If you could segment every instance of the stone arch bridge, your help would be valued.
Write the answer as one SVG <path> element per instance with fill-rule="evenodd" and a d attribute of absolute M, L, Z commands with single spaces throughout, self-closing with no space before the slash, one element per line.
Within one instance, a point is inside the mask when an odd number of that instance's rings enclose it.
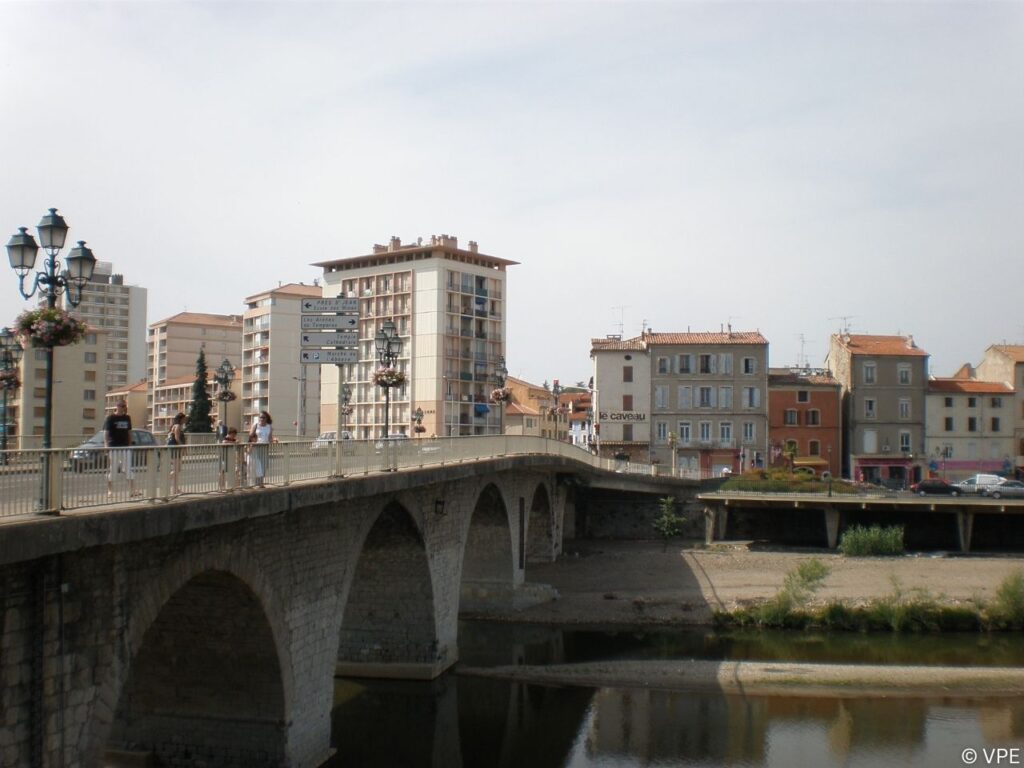
<path fill-rule="evenodd" d="M 4 725 L 0 733 L 0 765 L 99 766 L 123 753 L 152 755 L 167 766 L 318 766 L 329 758 L 334 674 L 432 678 L 458 660 L 458 612 L 540 600 L 544 590 L 527 582 L 529 563 L 558 556 L 565 527 L 573 522 L 575 486 L 601 481 L 643 484 L 558 455 L 524 455 L 188 500 L 8 523 L 0 531 L 3 631 L 0 649 Z M 660 480 L 681 487 L 694 483 Z"/>

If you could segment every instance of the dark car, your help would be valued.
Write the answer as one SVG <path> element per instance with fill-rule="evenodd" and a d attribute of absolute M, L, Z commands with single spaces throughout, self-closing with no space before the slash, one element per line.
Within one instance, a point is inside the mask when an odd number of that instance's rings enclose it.
<path fill-rule="evenodd" d="M 1002 497 L 1024 498 L 1024 482 L 1013 480 L 1009 480 L 989 488 L 985 488 L 982 492 L 983 495 L 993 498 L 998 499 Z"/>
<path fill-rule="evenodd" d="M 910 486 L 910 490 L 914 493 L 923 496 L 931 494 L 940 495 L 960 496 L 961 491 L 958 487 L 950 484 L 944 480 L 936 478 L 922 480 Z"/>
<path fill-rule="evenodd" d="M 99 469 L 106 469 L 108 462 L 109 450 L 104 447 L 104 431 L 100 430 L 70 453 L 69 468 L 76 472 Z M 150 431 L 139 429 L 132 429 L 132 445 L 142 447 L 153 446 L 157 445 L 156 439 Z M 146 466 L 149 451 L 132 451 L 132 467 Z"/>

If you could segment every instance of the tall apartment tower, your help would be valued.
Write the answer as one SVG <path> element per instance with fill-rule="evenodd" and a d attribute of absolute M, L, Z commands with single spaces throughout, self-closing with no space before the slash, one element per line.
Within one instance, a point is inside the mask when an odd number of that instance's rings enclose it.
<path fill-rule="evenodd" d="M 200 350 L 204 350 L 209 371 L 216 369 L 225 358 L 233 365 L 238 366 L 241 359 L 242 335 L 242 318 L 238 315 L 225 315 L 183 312 L 154 323 L 148 327 L 148 368 L 149 390 L 147 396 L 147 405 L 150 426 L 154 425 L 155 388 L 166 384 L 169 380 L 184 376 L 195 376 L 196 363 Z"/>
<path fill-rule="evenodd" d="M 320 286 L 291 283 L 246 297 L 243 319 L 241 368 L 242 374 L 241 396 L 243 425 L 250 425 L 261 410 L 267 410 L 273 415 L 275 436 L 316 437 L 319 433 L 321 384 L 319 366 L 305 366 L 300 363 L 301 303 L 303 299 L 323 297 Z"/>
<path fill-rule="evenodd" d="M 96 265 L 90 281 L 83 286 L 79 305 L 73 308 L 66 301 L 66 294 L 62 294 L 61 301 L 64 308 L 96 330 L 106 331 L 106 376 L 100 387 L 105 391 L 124 387 L 146 377 L 146 319 L 148 290 L 142 287 L 125 285 L 123 275 L 114 273 L 112 263 L 100 261 Z"/>
<path fill-rule="evenodd" d="M 413 434 L 411 414 L 422 409 L 423 436 L 446 436 L 499 434 L 500 426 L 499 410 L 488 402 L 499 360 L 505 356 L 506 298 L 506 269 L 517 262 L 483 254 L 472 240 L 463 250 L 454 236 L 442 235 L 408 245 L 393 236 L 388 245 L 375 245 L 370 254 L 315 264 L 323 269 L 323 297 L 358 297 L 360 314 L 358 363 L 339 366 L 329 365 L 322 370 L 321 427 L 330 430 L 338 427 L 339 373 L 352 390 L 352 415 L 342 417 L 342 426 L 358 438 L 380 437 L 384 428 L 384 391 L 371 380 L 379 362 L 373 340 L 385 321 L 393 320 L 404 345 L 397 366 L 406 373 L 407 383 L 391 390 L 390 433 Z"/>

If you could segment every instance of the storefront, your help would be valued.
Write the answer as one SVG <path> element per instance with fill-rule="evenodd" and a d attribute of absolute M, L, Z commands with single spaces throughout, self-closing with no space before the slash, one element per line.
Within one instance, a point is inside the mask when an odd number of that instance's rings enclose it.
<path fill-rule="evenodd" d="M 919 481 L 922 476 L 922 468 L 911 455 L 892 456 L 853 455 L 851 459 L 851 466 L 854 480 L 882 485 L 895 488 L 904 488 Z"/>

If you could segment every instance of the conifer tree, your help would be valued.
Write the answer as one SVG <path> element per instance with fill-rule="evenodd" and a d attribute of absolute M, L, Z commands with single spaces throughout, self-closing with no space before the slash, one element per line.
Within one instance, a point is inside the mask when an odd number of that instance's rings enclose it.
<path fill-rule="evenodd" d="M 204 350 L 201 349 L 196 364 L 196 377 L 192 391 L 192 399 L 187 416 L 186 431 L 192 433 L 212 433 L 210 414 L 212 409 L 212 404 L 207 385 L 207 367 Z"/>

